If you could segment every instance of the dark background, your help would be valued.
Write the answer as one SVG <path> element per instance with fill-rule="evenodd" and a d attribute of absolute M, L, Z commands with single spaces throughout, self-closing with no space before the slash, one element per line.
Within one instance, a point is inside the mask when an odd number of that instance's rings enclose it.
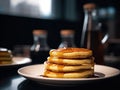
<path fill-rule="evenodd" d="M 60 36 L 59 31 L 64 28 L 68 28 L 73 29 L 76 31 L 75 36 L 75 42 L 78 47 L 79 47 L 81 33 L 83 22 L 84 15 L 83 12 L 83 7 L 82 9 L 83 4 L 87 3 L 88 2 L 92 2 L 96 3 L 99 7 L 102 7 L 107 8 L 108 6 L 112 6 L 114 7 L 116 11 L 114 20 L 115 24 L 115 28 L 114 33 L 115 33 L 113 38 L 119 39 L 120 37 L 120 26 L 119 28 L 120 22 L 120 1 L 118 0 L 83 0 L 76 0 L 77 10 L 76 9 L 77 15 L 77 20 L 75 20 L 73 21 L 65 18 L 64 15 L 61 14 L 61 17 L 56 19 L 48 19 L 28 17 L 17 16 L 5 14 L 0 14 L 0 47 L 5 47 L 11 49 L 16 45 L 31 45 L 33 44 L 33 40 L 32 31 L 34 29 L 46 29 L 48 32 L 48 37 L 47 41 L 49 46 L 52 48 L 57 48 L 59 44 L 61 39 Z M 63 12 L 65 7 L 64 2 L 66 0 L 61 0 L 61 6 L 62 4 L 61 11 L 62 12 Z M 102 22 L 106 21 L 105 22 L 107 21 L 106 19 Z"/>

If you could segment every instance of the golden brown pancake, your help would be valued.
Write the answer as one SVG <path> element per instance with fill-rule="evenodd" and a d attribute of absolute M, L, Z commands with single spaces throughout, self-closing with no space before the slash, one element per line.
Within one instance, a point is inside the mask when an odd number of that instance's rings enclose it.
<path fill-rule="evenodd" d="M 67 59 L 55 57 L 48 57 L 47 60 L 47 62 L 58 64 L 67 65 L 75 65 L 88 64 L 93 64 L 94 62 L 94 58 L 92 57 L 88 58 L 84 58 L 80 59 L 81 58 L 77 59 L 69 59 L 65 58 Z"/>
<path fill-rule="evenodd" d="M 4 50 L 0 51 L 0 57 L 12 57 L 12 54 L 10 50 Z"/>
<path fill-rule="evenodd" d="M 49 53 L 50 55 L 44 63 L 44 69 L 43 76 L 53 78 L 85 78 L 93 76 L 94 72 L 94 56 L 92 56 L 92 50 L 87 49 L 83 48 L 60 48 L 51 50 L 50 51 Z"/>
<path fill-rule="evenodd" d="M 10 61 L 0 61 L 0 64 L 12 64 L 12 63 L 11 59 Z"/>
<path fill-rule="evenodd" d="M 66 72 L 68 73 L 64 72 L 66 73 L 55 72 L 47 70 L 45 70 L 43 76 L 53 78 L 85 78 L 92 77 L 94 73 L 94 70 L 92 69 L 88 70 L 84 70 L 76 72 Z"/>
<path fill-rule="evenodd" d="M 9 50 L 5 48 L 0 48 L 0 64 L 11 64 L 12 62 L 12 52 Z"/>
<path fill-rule="evenodd" d="M 0 57 L 0 61 L 11 61 L 12 59 L 12 57 Z"/>
<path fill-rule="evenodd" d="M 92 56 L 92 50 L 87 49 L 83 48 L 60 48 L 58 49 L 54 49 L 50 50 L 50 56 L 52 56 L 62 58 L 86 58 Z"/>
<path fill-rule="evenodd" d="M 73 65 L 75 66 L 69 65 L 62 65 L 50 63 L 45 62 L 44 65 L 45 63 L 45 69 L 56 72 L 74 72 L 83 70 L 88 69 L 93 69 L 93 64 L 88 64 L 76 65 L 77 66 Z"/>

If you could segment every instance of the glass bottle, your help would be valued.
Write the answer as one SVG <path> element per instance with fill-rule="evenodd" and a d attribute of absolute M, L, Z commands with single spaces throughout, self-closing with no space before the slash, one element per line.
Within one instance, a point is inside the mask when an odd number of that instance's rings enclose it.
<path fill-rule="evenodd" d="M 31 45 L 30 56 L 32 60 L 32 63 L 35 64 L 40 63 L 44 63 L 44 60 L 45 62 L 48 56 L 49 56 L 49 52 L 50 48 L 47 43 L 47 31 L 46 30 L 42 30 L 36 29 L 37 30 L 33 30 L 33 36 L 34 42 L 32 46 Z"/>
<path fill-rule="evenodd" d="M 90 49 L 93 51 L 93 55 L 95 58 L 95 63 L 98 64 L 104 64 L 104 48 L 102 42 L 102 35 L 101 28 L 101 24 L 98 20 L 98 16 L 96 10 L 96 5 L 93 3 L 88 3 L 83 6 L 84 10 L 84 19 L 83 28 L 81 36 L 81 40 L 80 47 L 82 47 Z"/>
<path fill-rule="evenodd" d="M 75 43 L 74 42 L 74 35 L 75 31 L 71 29 L 62 29 L 60 32 L 61 38 L 61 42 L 59 46 L 58 47 L 58 48 L 71 47 L 76 47 Z"/>

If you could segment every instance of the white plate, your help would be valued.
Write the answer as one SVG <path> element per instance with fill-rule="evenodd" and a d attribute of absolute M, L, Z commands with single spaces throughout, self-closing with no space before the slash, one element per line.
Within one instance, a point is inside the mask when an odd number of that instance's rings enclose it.
<path fill-rule="evenodd" d="M 43 77 L 42 75 L 44 67 L 44 65 L 42 64 L 38 64 L 36 65 L 32 65 L 23 67 L 19 69 L 18 68 L 18 73 L 22 76 L 29 79 L 37 82 L 41 84 L 52 85 L 65 85 L 63 86 L 70 85 L 75 85 L 87 83 L 92 82 L 98 80 L 102 80 L 108 78 L 112 78 L 110 77 L 116 76 L 120 74 L 120 70 L 117 69 L 112 67 L 101 65 L 95 65 L 95 76 L 97 77 L 89 78 L 78 78 L 74 79 L 74 78 L 69 79 L 65 78 L 53 78 Z"/>
<path fill-rule="evenodd" d="M 12 62 L 11 64 L 0 64 L 0 67 L 6 67 L 13 66 L 17 66 L 26 64 L 31 63 L 32 60 L 30 58 L 26 57 L 13 57 Z"/>

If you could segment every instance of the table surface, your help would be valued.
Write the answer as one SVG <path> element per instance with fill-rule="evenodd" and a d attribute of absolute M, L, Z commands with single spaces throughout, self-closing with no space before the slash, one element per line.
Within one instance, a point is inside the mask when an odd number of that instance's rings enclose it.
<path fill-rule="evenodd" d="M 120 88 L 120 74 L 119 76 L 115 76 L 115 77 L 99 81 L 94 83 L 95 82 L 87 84 L 82 84 L 75 86 L 68 86 L 64 87 L 60 86 L 51 86 L 39 84 L 33 81 L 27 79 L 21 76 L 17 73 L 17 71 L 20 67 L 24 67 L 23 66 L 17 67 L 6 69 L 6 68 L 1 70 L 0 68 L 0 90 L 35 90 L 46 89 L 44 90 L 49 89 L 55 89 L 59 90 L 63 89 L 74 90 L 79 88 L 80 89 L 91 89 L 89 90 L 97 88 L 101 89 L 108 88 L 114 88 L 114 90 L 116 90 Z"/>

